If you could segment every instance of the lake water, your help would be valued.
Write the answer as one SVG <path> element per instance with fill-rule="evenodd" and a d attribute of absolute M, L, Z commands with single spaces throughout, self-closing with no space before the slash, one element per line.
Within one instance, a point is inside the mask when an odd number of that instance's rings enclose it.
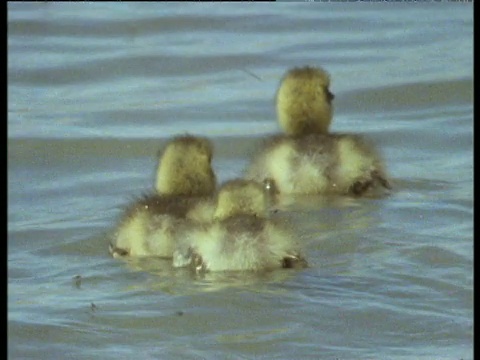
<path fill-rule="evenodd" d="M 473 4 L 465 2 L 385 3 L 57 3 L 8 3 L 8 358 L 16 359 L 473 359 Z M 273 99 L 280 78 L 290 66 L 319 65 L 331 73 L 335 112 L 332 130 L 362 133 L 371 138 L 382 152 L 394 181 L 394 193 L 382 199 L 312 199 L 285 207 L 284 212 L 296 223 L 310 266 L 307 270 L 277 271 L 262 275 L 218 274 L 195 278 L 159 259 L 120 261 L 109 257 L 104 233 L 113 227 L 123 205 L 152 188 L 157 152 L 170 136 L 187 133 L 209 136 L 215 143 L 214 167 L 221 181 L 240 176 L 260 138 L 277 131 Z"/>

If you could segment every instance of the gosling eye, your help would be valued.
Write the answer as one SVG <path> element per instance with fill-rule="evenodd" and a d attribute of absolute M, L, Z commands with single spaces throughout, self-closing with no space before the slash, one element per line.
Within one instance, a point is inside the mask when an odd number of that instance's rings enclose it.
<path fill-rule="evenodd" d="M 326 89 L 326 93 L 327 101 L 330 103 L 334 100 L 335 96 L 335 95 L 328 90 L 329 89 Z"/>

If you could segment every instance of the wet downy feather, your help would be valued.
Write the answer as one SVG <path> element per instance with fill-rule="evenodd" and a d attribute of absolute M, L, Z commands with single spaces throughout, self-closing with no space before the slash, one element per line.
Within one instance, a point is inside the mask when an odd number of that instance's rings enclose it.
<path fill-rule="evenodd" d="M 332 102 L 334 95 L 329 91 L 330 80 L 329 75 L 322 68 L 304 67 L 289 70 L 283 78 L 276 95 L 276 106 L 278 122 L 284 133 L 267 139 L 259 152 L 253 159 L 246 172 L 246 178 L 262 182 L 268 179 L 279 193 L 290 194 L 320 194 L 363 195 L 374 189 L 387 189 L 391 188 L 382 159 L 372 143 L 359 134 L 341 134 L 329 132 L 333 110 Z"/>
<path fill-rule="evenodd" d="M 237 179 L 226 182 L 219 190 L 214 217 L 211 223 L 191 224 L 186 225 L 183 230 L 183 241 L 174 253 L 173 265 L 177 267 L 189 266 L 196 271 L 261 271 L 287 267 L 299 267 L 306 266 L 306 261 L 300 253 L 298 243 L 294 240 L 294 236 L 288 228 L 268 217 L 267 206 L 267 196 L 262 185 L 253 181 Z"/>
<path fill-rule="evenodd" d="M 109 246 L 110 253 L 115 257 L 128 256 L 147 256 L 172 257 L 178 234 L 177 230 L 182 223 L 190 221 L 197 222 L 208 221 L 212 218 L 214 209 L 211 197 L 215 191 L 216 183 L 216 178 L 211 166 L 212 152 L 212 145 L 207 139 L 193 136 L 182 136 L 175 138 L 168 142 L 160 158 L 155 185 L 156 193 L 145 195 L 128 205 L 121 215 Z"/>

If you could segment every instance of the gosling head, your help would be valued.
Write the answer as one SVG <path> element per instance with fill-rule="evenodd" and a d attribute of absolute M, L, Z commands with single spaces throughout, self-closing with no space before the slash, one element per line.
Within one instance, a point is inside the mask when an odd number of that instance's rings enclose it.
<path fill-rule="evenodd" d="M 220 189 L 217 198 L 217 204 L 214 216 L 215 219 L 223 220 L 236 215 L 249 215 L 264 218 L 267 214 L 267 196 L 264 189 L 264 186 L 252 180 L 236 179 L 226 182 Z"/>
<path fill-rule="evenodd" d="M 157 193 L 164 195 L 174 195 L 203 196 L 210 195 L 215 191 L 216 183 L 216 178 L 211 165 L 213 153 L 213 146 L 209 140 L 205 138 L 187 135 L 174 138 L 166 145 L 160 158 L 157 170 L 155 186 Z"/>
<path fill-rule="evenodd" d="M 308 67 L 294 68 L 288 71 L 282 79 L 276 94 L 276 105 L 277 117 L 280 125 L 286 134 L 295 136 L 313 133 L 328 133 L 329 127 L 331 123 L 333 111 L 332 102 L 335 96 L 329 91 L 330 81 L 329 74 L 322 68 Z"/>

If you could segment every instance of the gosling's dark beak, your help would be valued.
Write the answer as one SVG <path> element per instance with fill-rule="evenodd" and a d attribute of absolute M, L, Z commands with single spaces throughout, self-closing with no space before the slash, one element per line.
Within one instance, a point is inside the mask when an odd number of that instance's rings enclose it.
<path fill-rule="evenodd" d="M 109 245 L 109 253 L 115 258 L 127 256 L 129 254 L 127 250 L 119 248 L 114 245 L 110 242 Z"/>

